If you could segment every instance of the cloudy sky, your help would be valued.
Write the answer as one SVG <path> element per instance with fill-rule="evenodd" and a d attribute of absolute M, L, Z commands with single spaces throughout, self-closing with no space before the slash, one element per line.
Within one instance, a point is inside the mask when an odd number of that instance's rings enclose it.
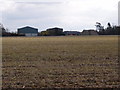
<path fill-rule="evenodd" d="M 40 32 L 41 31 L 48 29 L 46 28 L 57 27 L 64 28 L 64 30 L 70 30 L 81 31 L 84 29 L 95 29 L 95 26 L 96 22 L 99 22 L 106 27 L 107 23 L 110 22 L 114 25 L 118 25 L 118 1 L 120 0 L 0 0 L 0 22 L 2 22 L 6 28 L 7 28 L 11 31 L 16 31 L 17 29 L 18 28 L 26 26 L 32 26 L 38 28 Z"/>

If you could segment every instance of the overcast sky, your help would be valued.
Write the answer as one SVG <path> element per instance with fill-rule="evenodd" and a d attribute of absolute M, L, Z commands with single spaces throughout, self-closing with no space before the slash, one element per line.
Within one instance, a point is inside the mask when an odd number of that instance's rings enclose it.
<path fill-rule="evenodd" d="M 18 28 L 26 26 L 31 26 L 39 29 L 39 31 L 42 31 L 48 29 L 46 28 L 57 27 L 64 28 L 64 30 L 70 30 L 81 31 L 84 29 L 95 29 L 95 26 L 96 22 L 99 22 L 106 27 L 107 23 L 110 22 L 114 25 L 118 25 L 118 1 L 120 0 L 0 0 L 0 22 L 2 22 L 6 28 L 7 28 L 11 31 L 16 31 L 17 29 Z"/>

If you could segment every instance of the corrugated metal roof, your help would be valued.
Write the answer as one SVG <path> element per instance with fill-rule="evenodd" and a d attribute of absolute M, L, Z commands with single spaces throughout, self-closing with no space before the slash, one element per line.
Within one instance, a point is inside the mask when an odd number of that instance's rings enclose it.
<path fill-rule="evenodd" d="M 20 28 L 18 29 L 18 33 L 38 33 L 38 29 L 32 27 L 26 26 L 27 27 Z"/>

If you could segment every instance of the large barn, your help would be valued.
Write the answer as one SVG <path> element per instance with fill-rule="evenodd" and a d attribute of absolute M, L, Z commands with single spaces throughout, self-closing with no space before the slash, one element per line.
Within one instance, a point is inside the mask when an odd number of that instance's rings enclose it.
<path fill-rule="evenodd" d="M 18 33 L 19 35 L 32 36 L 38 36 L 38 29 L 32 27 L 26 26 L 27 27 L 20 28 L 18 29 Z"/>

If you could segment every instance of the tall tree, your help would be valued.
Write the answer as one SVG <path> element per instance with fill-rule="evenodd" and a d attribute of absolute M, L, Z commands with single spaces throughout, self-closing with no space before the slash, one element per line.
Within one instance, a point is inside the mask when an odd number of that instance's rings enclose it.
<path fill-rule="evenodd" d="M 107 26 L 109 26 L 106 28 L 112 28 L 111 24 L 108 22 Z"/>
<path fill-rule="evenodd" d="M 95 27 L 96 25 L 96 30 L 100 31 L 104 30 L 104 26 L 100 25 L 102 24 L 98 22 L 97 21 Z"/>
<path fill-rule="evenodd" d="M 0 23 L 0 36 L 4 35 L 6 33 L 6 29 L 4 27 L 2 23 Z"/>

